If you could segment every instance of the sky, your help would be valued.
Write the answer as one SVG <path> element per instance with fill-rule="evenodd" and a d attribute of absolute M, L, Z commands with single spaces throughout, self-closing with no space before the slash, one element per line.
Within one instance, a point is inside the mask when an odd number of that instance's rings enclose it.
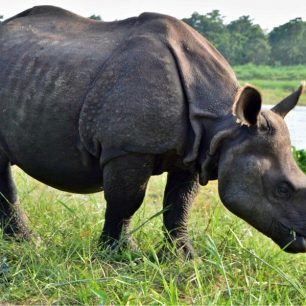
<path fill-rule="evenodd" d="M 35 0 L 0 0 L 0 15 L 4 15 L 6 19 L 24 10 L 37 5 L 52 5 L 61 7 L 83 16 L 87 17 L 93 14 L 101 16 L 104 21 L 110 21 L 139 15 L 143 12 L 157 12 L 167 14 L 179 18 L 190 17 L 192 13 L 196 11 L 201 14 L 205 14 L 217 8 L 225 18 L 226 23 L 236 19 L 243 15 L 250 15 L 254 22 L 259 24 L 265 30 L 270 31 L 275 27 L 285 23 L 294 18 L 301 17 L 306 22 L 306 0 L 254 0 L 250 1 L 246 0 L 232 0 L 234 1 L 219 0 L 210 1 L 198 0 L 118 0 L 47 0 L 41 1 Z"/>

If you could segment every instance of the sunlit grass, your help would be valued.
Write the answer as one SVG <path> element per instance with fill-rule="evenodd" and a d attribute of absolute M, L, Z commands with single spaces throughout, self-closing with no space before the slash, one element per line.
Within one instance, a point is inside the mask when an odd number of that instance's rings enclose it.
<path fill-rule="evenodd" d="M 263 98 L 265 104 L 276 104 L 295 90 L 299 87 L 301 81 L 306 81 L 306 66 L 291 66 L 275 67 L 265 66 L 246 65 L 240 66 L 233 67 L 241 84 L 249 83 L 255 86 L 262 92 Z M 306 105 L 306 93 L 304 93 L 299 101 L 299 105 Z"/>
<path fill-rule="evenodd" d="M 235 66 L 233 67 L 236 73 L 240 79 L 250 79 L 271 80 L 288 81 L 297 79 L 298 80 L 305 80 L 306 76 L 306 65 L 286 66 L 265 66 L 249 64 L 247 65 Z"/>
<path fill-rule="evenodd" d="M 0 302 L 15 304 L 146 304 L 187 305 L 220 304 L 246 305 L 286 304 L 301 305 L 306 301 L 305 264 L 305 255 L 290 255 L 283 252 L 272 242 L 227 211 L 220 202 L 217 195 L 217 184 L 213 182 L 202 188 L 190 212 L 189 225 L 190 235 L 198 257 L 194 261 L 187 262 L 170 255 L 161 262 L 156 252 L 162 246 L 161 216 L 152 219 L 134 233 L 139 246 L 138 250 L 128 250 L 122 254 L 108 253 L 99 250 L 96 245 L 104 219 L 105 202 L 101 193 L 89 196 L 74 195 L 57 191 L 31 179 L 20 171 L 15 171 L 22 203 L 29 216 L 32 227 L 42 240 L 41 246 L 35 247 L 32 242 L 17 243 L 0 240 Z M 160 211 L 165 180 L 165 175 L 151 179 L 145 201 L 133 220 L 132 228 L 136 228 L 152 216 Z"/>

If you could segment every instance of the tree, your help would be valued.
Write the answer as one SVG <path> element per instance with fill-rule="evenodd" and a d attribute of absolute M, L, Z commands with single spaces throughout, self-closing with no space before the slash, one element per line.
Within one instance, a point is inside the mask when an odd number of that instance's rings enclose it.
<path fill-rule="evenodd" d="M 248 63 L 261 64 L 268 64 L 269 62 L 271 48 L 267 37 L 259 25 L 253 23 L 249 16 L 243 16 L 227 25 L 224 24 L 224 18 L 217 9 L 205 15 L 201 15 L 197 12 L 193 13 L 191 17 L 183 20 L 184 21 L 195 29 L 209 40 L 223 55 L 231 64 L 244 64 Z"/>
<path fill-rule="evenodd" d="M 102 19 L 100 15 L 96 15 L 94 14 L 89 17 L 88 18 L 93 20 L 102 21 Z"/>
<path fill-rule="evenodd" d="M 184 18 L 183 21 L 190 25 L 209 40 L 226 58 L 228 53 L 229 34 L 223 21 L 224 17 L 220 14 L 219 10 L 213 10 L 205 15 L 201 15 L 195 11 L 190 18 Z"/>
<path fill-rule="evenodd" d="M 249 63 L 260 64 L 269 64 L 271 48 L 267 37 L 259 25 L 253 23 L 249 16 L 242 16 L 236 20 L 231 22 L 227 27 L 230 34 L 230 42 L 229 46 L 230 50 L 229 54 L 228 59 L 232 64 L 245 64 Z"/>
<path fill-rule="evenodd" d="M 280 26 L 273 29 L 269 35 L 269 39 L 272 49 L 272 63 L 275 64 L 287 65 L 306 64 L 306 23 L 300 18 L 296 18 Z"/>

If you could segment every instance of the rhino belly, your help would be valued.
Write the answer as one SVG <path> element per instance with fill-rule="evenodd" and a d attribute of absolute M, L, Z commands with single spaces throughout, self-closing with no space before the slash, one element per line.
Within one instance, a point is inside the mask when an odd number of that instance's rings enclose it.
<path fill-rule="evenodd" d="M 32 177 L 52 187 L 65 191 L 77 193 L 89 193 L 101 191 L 103 189 L 102 172 L 100 169 L 98 160 L 87 153 L 79 146 L 70 147 L 56 142 L 51 142 L 45 147 L 38 142 L 34 144 L 20 143 L 17 145 L 9 146 L 9 156 L 13 163 L 19 167 Z"/>

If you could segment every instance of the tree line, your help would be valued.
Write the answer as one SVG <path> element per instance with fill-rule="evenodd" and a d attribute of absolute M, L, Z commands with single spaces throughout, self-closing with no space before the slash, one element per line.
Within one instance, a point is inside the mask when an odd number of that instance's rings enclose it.
<path fill-rule="evenodd" d="M 193 13 L 190 18 L 181 19 L 195 29 L 209 40 L 223 55 L 232 65 L 242 65 L 251 63 L 258 65 L 273 65 L 277 66 L 284 65 L 306 65 L 306 23 L 300 18 L 296 18 L 286 23 L 275 28 L 267 34 L 258 24 L 254 24 L 250 16 L 242 16 L 228 24 L 224 23 L 224 17 L 221 15 L 219 10 L 214 10 L 206 14 L 202 15 L 196 12 Z M 100 15 L 93 15 L 88 18 L 98 20 L 102 20 Z M 3 17 L 0 13 L 0 22 Z"/>
<path fill-rule="evenodd" d="M 219 10 L 214 10 L 204 15 L 194 12 L 190 18 L 185 18 L 182 20 L 191 26 L 212 42 L 215 46 L 232 65 L 241 65 L 251 63 L 258 65 L 306 65 L 306 23 L 300 18 L 296 18 L 275 28 L 267 34 L 258 24 L 254 24 L 250 16 L 242 16 L 226 25 L 224 19 Z"/>

